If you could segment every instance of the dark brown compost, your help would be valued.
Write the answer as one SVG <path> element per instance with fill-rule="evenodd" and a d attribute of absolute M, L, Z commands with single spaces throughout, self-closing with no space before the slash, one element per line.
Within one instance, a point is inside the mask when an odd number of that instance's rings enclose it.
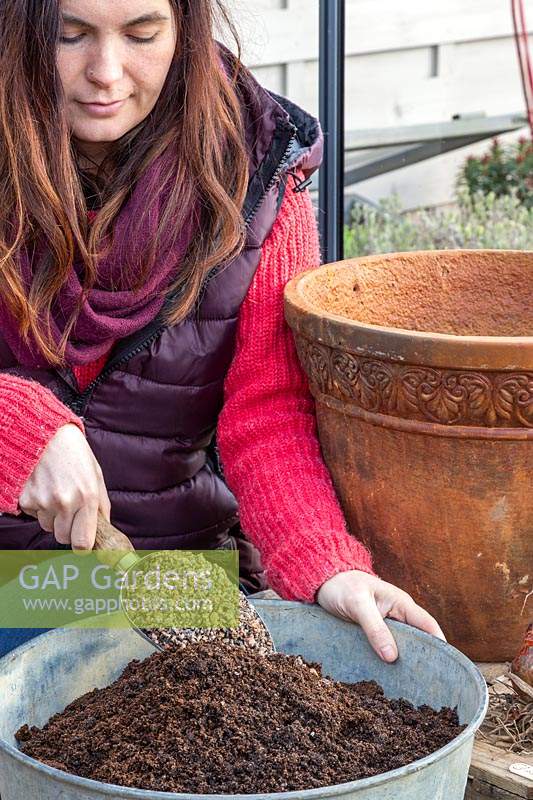
<path fill-rule="evenodd" d="M 433 710 L 425 705 L 417 709 L 405 700 L 387 700 L 376 682 L 342 683 L 323 677 L 321 667 L 296 656 L 273 654 L 267 656 L 222 644 L 203 644 L 154 654 L 145 660 L 130 662 L 119 679 L 107 688 L 93 690 L 73 702 L 62 712 L 53 716 L 42 729 L 23 727 L 15 734 L 23 752 L 59 769 L 99 781 L 152 790 L 194 793 L 252 793 L 297 790 L 346 782 L 394 769 L 427 755 L 449 742 L 461 732 L 455 710 Z"/>

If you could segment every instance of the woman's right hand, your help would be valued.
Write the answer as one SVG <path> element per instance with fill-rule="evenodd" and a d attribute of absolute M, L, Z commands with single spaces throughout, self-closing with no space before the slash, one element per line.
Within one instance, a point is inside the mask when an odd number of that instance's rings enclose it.
<path fill-rule="evenodd" d="M 18 503 L 23 512 L 36 517 L 44 530 L 53 534 L 58 543 L 71 545 L 73 550 L 92 550 L 95 541 L 98 510 L 110 522 L 110 502 L 101 469 L 83 433 L 76 425 L 71 423 L 61 426 L 48 443 L 37 465 L 23 487 Z"/>

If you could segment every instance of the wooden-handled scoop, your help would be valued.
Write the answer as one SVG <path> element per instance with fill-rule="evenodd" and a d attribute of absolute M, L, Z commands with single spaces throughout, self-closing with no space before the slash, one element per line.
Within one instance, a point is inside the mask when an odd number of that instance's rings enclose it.
<path fill-rule="evenodd" d="M 98 515 L 95 544 L 93 549 L 97 552 L 97 556 L 100 561 L 105 564 L 120 572 L 125 572 L 134 564 L 139 560 L 132 543 L 128 537 L 104 518 L 102 514 L 98 511 Z"/>
<path fill-rule="evenodd" d="M 239 607 L 240 623 L 238 629 L 198 629 L 174 627 L 162 630 L 141 629 L 127 613 L 123 606 L 123 610 L 133 630 L 146 641 L 159 650 L 164 650 L 173 645 L 178 637 L 181 642 L 190 641 L 199 641 L 203 639 L 202 630 L 205 631 L 205 641 L 213 641 L 212 632 L 222 634 L 215 639 L 238 645 L 245 641 L 247 647 L 258 648 L 260 653 L 267 654 L 277 651 L 267 626 L 253 605 L 248 601 L 243 593 L 239 591 Z M 141 556 L 136 552 L 132 543 L 128 537 L 98 512 L 95 543 L 93 549 L 99 561 L 120 574 L 124 574 L 141 561 Z M 227 630 L 235 632 L 235 636 L 226 636 Z M 37 518 L 37 512 L 26 512 Z M 65 550 L 68 545 L 58 545 Z M 173 633 L 177 631 L 181 634 L 177 637 Z M 88 552 L 78 550 L 77 553 Z"/>
<path fill-rule="evenodd" d="M 100 562 L 109 566 L 122 575 L 141 560 L 129 538 L 104 518 L 99 511 L 94 549 Z M 248 601 L 244 595 L 240 592 L 239 604 L 240 612 L 245 611 L 245 616 L 248 620 L 245 626 L 249 624 L 249 620 L 253 620 L 253 624 L 262 631 L 265 652 L 275 652 L 274 642 L 266 625 L 255 609 Z M 138 627 L 125 611 L 128 620 L 135 632 L 152 645 L 162 651 L 167 648 L 162 644 L 166 639 L 160 635 L 160 631 L 151 630 Z M 211 631 L 207 629 L 208 639 Z M 195 640 L 199 640 L 198 634 Z"/>
<path fill-rule="evenodd" d="M 98 512 L 96 535 L 93 549 L 99 561 L 121 574 L 125 573 L 140 560 L 129 538 Z M 163 650 L 155 636 L 150 636 L 150 631 L 142 629 L 136 625 L 129 615 L 125 612 L 127 618 L 135 632 L 153 646 L 162 651 Z"/>

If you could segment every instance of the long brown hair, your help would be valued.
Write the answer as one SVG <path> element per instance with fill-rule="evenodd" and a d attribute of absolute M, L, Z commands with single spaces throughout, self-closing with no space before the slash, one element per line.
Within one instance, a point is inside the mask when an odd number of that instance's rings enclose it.
<path fill-rule="evenodd" d="M 52 306 L 77 257 L 85 264 L 81 302 L 97 278 L 98 253 L 102 253 L 119 211 L 137 179 L 172 141 L 177 149 L 176 166 L 166 178 L 168 200 L 157 235 L 131 269 L 136 281 L 127 288 L 135 289 L 142 285 L 154 262 L 158 241 L 167 241 L 181 228 L 194 202 L 201 211 L 200 224 L 172 286 L 176 299 L 165 318 L 169 325 L 179 322 L 194 308 L 206 274 L 215 266 L 227 262 L 241 251 L 244 241 L 244 226 L 241 212 L 248 180 L 248 163 L 239 100 L 240 48 L 236 31 L 221 0 L 170 0 L 176 17 L 177 43 L 175 56 L 156 106 L 144 122 L 117 142 L 112 154 L 112 176 L 102 196 L 102 206 L 93 226 L 88 227 L 86 202 L 79 168 L 66 117 L 56 62 L 56 49 L 61 30 L 59 0 L 11 0 L 1 3 L 0 16 L 0 295 L 16 318 L 26 342 L 32 332 L 38 346 L 51 365 L 64 365 L 64 350 L 78 312 L 69 321 L 58 346 L 52 338 L 49 323 Z M 238 46 L 234 70 L 229 79 L 219 67 L 217 42 L 213 38 L 214 25 L 221 22 L 228 26 Z M 47 254 L 34 265 L 31 287 L 26 286 L 17 256 L 22 247 Z"/>

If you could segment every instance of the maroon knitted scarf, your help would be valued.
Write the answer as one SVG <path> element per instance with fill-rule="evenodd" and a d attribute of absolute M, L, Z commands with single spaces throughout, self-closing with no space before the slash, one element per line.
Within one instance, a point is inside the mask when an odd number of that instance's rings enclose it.
<path fill-rule="evenodd" d="M 69 365 L 85 365 L 103 356 L 113 342 L 139 330 L 151 321 L 163 307 L 165 290 L 174 279 L 194 230 L 192 210 L 187 224 L 177 237 L 172 248 L 158 242 L 158 253 L 154 267 L 144 285 L 139 290 L 113 290 L 122 272 L 126 256 L 144 252 L 147 243 L 156 233 L 165 198 L 159 188 L 172 154 L 167 149 L 142 175 L 116 219 L 113 231 L 113 243 L 108 252 L 98 263 L 98 280 L 84 301 L 75 326 L 70 334 L 66 350 L 66 360 Z M 82 264 L 76 262 L 55 303 L 51 315 L 51 332 L 57 344 L 82 294 Z M 48 367 L 32 336 L 28 347 L 21 339 L 18 323 L 0 300 L 0 328 L 8 344 L 21 365 L 32 367 Z M 27 254 L 20 255 L 23 278 L 28 291 L 32 280 L 32 266 Z M 141 238 L 137 232 L 136 221 L 148 207 Z"/>

